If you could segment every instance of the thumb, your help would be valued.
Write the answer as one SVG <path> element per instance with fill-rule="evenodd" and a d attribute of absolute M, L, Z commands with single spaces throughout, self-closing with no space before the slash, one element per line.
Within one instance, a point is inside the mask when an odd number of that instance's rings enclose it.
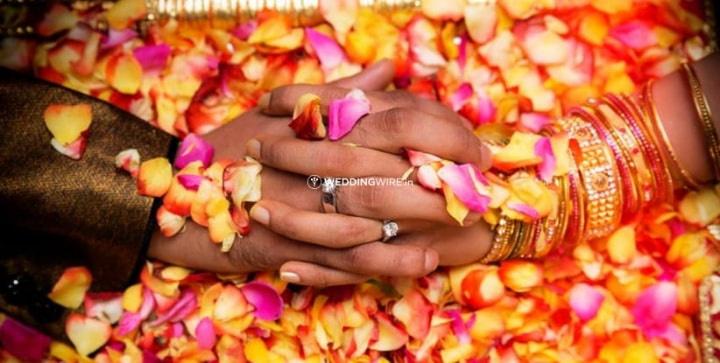
<path fill-rule="evenodd" d="M 339 87 L 348 88 L 358 88 L 367 91 L 381 91 L 388 87 L 392 81 L 395 73 L 395 67 L 392 61 L 384 59 L 368 67 L 356 75 L 340 79 L 330 83 L 331 84 Z"/>

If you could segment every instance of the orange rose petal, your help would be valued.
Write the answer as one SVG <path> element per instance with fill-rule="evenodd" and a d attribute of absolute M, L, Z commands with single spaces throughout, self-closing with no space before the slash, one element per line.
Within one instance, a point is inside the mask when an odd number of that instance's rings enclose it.
<path fill-rule="evenodd" d="M 84 267 L 72 267 L 66 269 L 55 284 L 48 296 L 51 300 L 58 304 L 70 309 L 76 309 L 82 304 L 86 292 L 90 286 L 92 279 L 90 271 Z"/>
<path fill-rule="evenodd" d="M 138 174 L 137 180 L 138 194 L 153 197 L 162 197 L 169 189 L 173 179 L 172 172 L 172 167 L 169 161 L 165 158 L 154 158 L 141 163 Z"/>
<path fill-rule="evenodd" d="M 114 29 L 126 29 L 133 21 L 141 19 L 146 15 L 147 11 L 146 2 L 143 0 L 119 0 L 112 5 L 112 6 L 105 14 L 108 24 Z"/>
<path fill-rule="evenodd" d="M 117 154 L 115 158 L 115 166 L 127 172 L 132 176 L 136 178 L 139 171 L 140 159 L 140 155 L 137 149 L 126 149 Z"/>
<path fill-rule="evenodd" d="M 128 288 L 124 291 L 122 299 L 122 303 L 123 309 L 132 313 L 137 313 L 143 301 L 143 288 L 142 284 L 134 284 Z"/>
<path fill-rule="evenodd" d="M 499 272 L 500 278 L 507 287 L 517 292 L 525 292 L 530 290 L 535 287 L 539 286 L 542 282 L 543 276 L 543 271 L 541 267 L 534 263 L 529 261 L 513 260 L 501 262 Z"/>
<path fill-rule="evenodd" d="M 378 333 L 377 340 L 370 345 L 370 349 L 381 351 L 392 351 L 398 349 L 408 342 L 408 334 L 393 324 L 387 315 L 378 312 L 375 316 L 378 326 L 377 325 Z"/>
<path fill-rule="evenodd" d="M 164 237 L 171 237 L 179 233 L 184 229 L 186 218 L 180 215 L 175 214 L 168 210 L 164 205 L 157 209 L 156 213 L 157 223 L 160 230 Z"/>

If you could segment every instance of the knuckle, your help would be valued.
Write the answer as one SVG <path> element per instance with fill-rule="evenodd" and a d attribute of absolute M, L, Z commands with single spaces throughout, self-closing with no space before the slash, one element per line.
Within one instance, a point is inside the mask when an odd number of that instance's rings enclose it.
<path fill-rule="evenodd" d="M 383 189 L 379 187 L 367 186 L 356 186 L 358 187 L 353 187 L 357 200 L 355 201 L 362 209 L 371 214 L 376 214 L 381 210 L 381 206 L 383 199 Z"/>
<path fill-rule="evenodd" d="M 404 130 L 403 125 L 405 124 L 404 119 L 406 116 L 406 110 L 402 108 L 392 108 L 383 113 L 383 115 L 378 124 L 379 131 L 384 134 L 388 134 L 395 135 L 400 134 L 408 130 Z"/>
<path fill-rule="evenodd" d="M 360 249 L 356 248 L 353 248 L 346 250 L 344 256 L 345 264 L 350 267 L 357 267 L 364 266 L 364 255 Z"/>
<path fill-rule="evenodd" d="M 357 164 L 357 156 L 351 149 L 345 150 L 339 149 L 332 151 L 322 150 L 318 149 L 314 154 L 314 160 L 318 160 L 319 164 L 325 169 L 328 175 L 336 174 L 336 171 L 341 170 L 347 170 Z"/>
<path fill-rule="evenodd" d="M 358 236 L 366 234 L 366 228 L 363 224 L 356 220 L 350 220 L 342 222 L 338 225 L 338 236 Z"/>
<path fill-rule="evenodd" d="M 396 90 L 389 93 L 390 100 L 395 104 L 398 104 L 407 107 L 411 108 L 417 105 L 417 101 L 414 95 L 406 91 L 400 90 Z"/>
<path fill-rule="evenodd" d="M 261 252 L 261 249 L 257 247 L 256 243 L 250 240 L 235 244 L 234 253 L 230 255 L 231 262 L 234 266 L 243 267 L 249 267 L 253 269 L 267 269 L 272 268 L 272 264 L 267 254 Z"/>

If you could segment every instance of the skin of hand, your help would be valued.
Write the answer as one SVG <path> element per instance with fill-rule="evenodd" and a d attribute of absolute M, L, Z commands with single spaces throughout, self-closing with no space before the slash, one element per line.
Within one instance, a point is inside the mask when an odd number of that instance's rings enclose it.
<path fill-rule="evenodd" d="M 374 275 L 403 276 L 421 276 L 434 270 L 438 264 L 461 264 L 476 260 L 486 253 L 492 235 L 485 224 L 469 220 L 470 227 L 460 228 L 451 221 L 444 210 L 444 198 L 416 185 L 406 191 L 374 187 L 342 190 L 339 194 L 339 209 L 344 213 L 368 217 L 319 213 L 320 193 L 307 187 L 306 178 L 293 166 L 315 161 L 310 155 L 350 155 L 348 160 L 328 158 L 317 164 L 324 168 L 324 175 L 351 176 L 399 176 L 410 167 L 400 155 L 404 146 L 482 165 L 487 159 L 480 143 L 472 145 L 472 134 L 457 115 L 438 104 L 423 101 L 399 92 L 371 92 L 385 87 L 394 74 L 390 63 L 381 63 L 357 76 L 329 86 L 291 86 L 274 91 L 265 101 L 265 113 L 282 114 L 286 105 L 292 112 L 295 98 L 309 91 L 327 97 L 333 94 L 343 96 L 352 86 L 367 90 L 376 110 L 364 119 L 346 139 L 366 147 L 352 147 L 338 143 L 297 140 L 284 117 L 270 117 L 255 110 L 244 115 L 232 123 L 206 136 L 215 147 L 218 158 L 240 158 L 245 151 L 244 141 L 252 138 L 266 148 L 264 152 L 248 146 L 248 152 L 265 164 L 263 172 L 263 195 L 275 198 L 260 201 L 252 210 L 252 234 L 238 241 L 228 254 L 221 253 L 217 247 L 209 242 L 205 230 L 189 222 L 185 232 L 168 239 L 156 232 L 151 241 L 148 256 L 196 269 L 230 273 L 280 269 L 282 277 L 290 282 L 323 286 L 353 283 Z M 394 218 L 401 226 L 401 234 L 390 243 L 377 242 L 382 236 L 379 218 Z M 442 141 L 464 138 L 463 147 L 443 148 Z M 406 135 L 406 119 L 417 120 L 416 134 Z M 420 132 L 431 133 L 444 132 L 443 137 L 423 138 Z M 372 169 L 373 165 L 381 166 L 387 160 L 393 161 L 389 168 Z M 443 128 L 430 128 L 429 122 L 443 122 Z M 270 167 L 273 163 L 291 170 L 283 171 Z M 281 163 L 296 157 L 301 160 L 288 165 Z M 478 151 L 476 155 L 467 156 L 469 146 Z"/>

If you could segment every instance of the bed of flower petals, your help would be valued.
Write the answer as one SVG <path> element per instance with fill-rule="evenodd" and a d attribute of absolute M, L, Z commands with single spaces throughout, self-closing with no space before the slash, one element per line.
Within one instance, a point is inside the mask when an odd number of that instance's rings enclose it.
<path fill-rule="evenodd" d="M 306 361 L 311 362 L 439 361 L 446 362 L 594 361 L 613 362 L 697 362 L 698 283 L 720 264 L 720 260 L 705 226 L 720 216 L 720 187 L 678 196 L 677 206 L 658 206 L 608 237 L 538 261 L 509 260 L 496 266 L 473 265 L 440 270 L 421 279 L 373 280 L 359 285 L 319 290 L 286 285 L 271 272 L 245 276 L 218 276 L 148 261 L 139 281 L 122 293 L 87 293 L 93 277 L 82 267 L 66 270 L 49 297 L 72 310 L 65 329 L 73 346 L 58 342 L 34 339 L 35 345 L 10 348 L 0 356 L 48 354 L 52 361 L 136 362 L 177 361 L 262 362 Z M 142 15 L 143 1 L 123 0 L 106 13 L 92 9 L 78 13 L 56 4 L 37 27 L 41 35 L 65 34 L 51 41 L 1 40 L 0 64 L 17 69 L 32 69 L 37 76 L 106 100 L 173 134 L 206 133 L 252 108 L 263 91 L 289 83 L 322 83 L 355 73 L 367 65 L 384 58 L 394 59 L 398 73 L 393 85 L 444 102 L 477 125 L 477 133 L 488 139 L 506 139 L 514 131 L 537 132 L 571 106 L 606 92 L 631 93 L 642 83 L 677 69 L 681 60 L 702 58 L 707 52 L 700 6 L 678 1 L 571 0 L 563 1 L 503 1 L 490 5 L 467 5 L 461 0 L 423 1 L 422 11 L 383 15 L 355 7 L 354 1 L 321 1 L 325 22 L 312 28 L 293 27 L 288 20 L 274 13 L 261 13 L 256 20 L 226 29 L 168 23 L 151 27 L 142 37 L 130 26 Z M 0 335 L 29 333 L 6 320 Z M 87 26 L 106 18 L 111 30 L 101 32 Z M 87 126 L 67 139 L 74 141 Z"/>

